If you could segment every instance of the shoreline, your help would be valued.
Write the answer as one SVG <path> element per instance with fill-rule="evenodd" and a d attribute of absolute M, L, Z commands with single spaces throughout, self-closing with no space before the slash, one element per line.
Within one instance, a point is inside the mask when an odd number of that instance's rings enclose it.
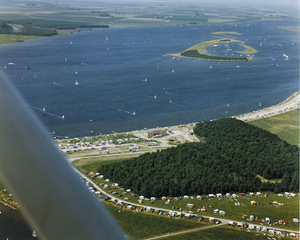
<path fill-rule="evenodd" d="M 272 106 L 261 109 L 247 113 L 242 114 L 234 116 L 236 119 L 249 122 L 250 121 L 258 120 L 259 119 L 273 116 L 277 115 L 294 110 L 299 109 L 300 107 L 300 91 L 297 91 L 291 95 L 285 100 L 284 101 Z"/>
<path fill-rule="evenodd" d="M 285 100 L 276 104 L 266 107 L 248 112 L 244 112 L 239 114 L 226 116 L 226 112 L 223 117 L 214 118 L 205 120 L 200 120 L 198 119 L 187 122 L 184 121 L 172 123 L 169 126 L 168 123 L 164 124 L 160 127 L 166 129 L 173 128 L 179 126 L 195 124 L 202 121 L 213 121 L 222 118 L 235 118 L 242 121 L 248 122 L 257 120 L 265 118 L 282 114 L 290 111 L 295 110 L 300 108 L 300 91 L 297 91 L 292 94 L 288 96 Z M 46 129 L 50 136 L 56 140 L 62 141 L 63 140 L 71 140 L 77 138 L 92 137 L 99 136 L 87 133 L 86 134 L 80 133 L 75 134 L 70 137 L 68 133 L 62 134 L 57 135 L 53 133 L 52 129 L 56 128 L 55 124 L 50 126 L 46 126 Z M 133 129 L 128 129 L 124 130 L 120 129 L 116 131 L 113 131 L 114 134 L 128 134 L 126 133 L 137 134 L 147 129 L 155 129 L 155 126 L 147 126 L 141 126 L 137 128 Z M 103 135 L 111 135 L 112 131 L 102 132 Z M 71 124 L 70 127 L 75 126 Z M 107 122 L 103 123 L 107 125 Z M 89 124 L 88 122 L 84 125 Z"/>
<path fill-rule="evenodd" d="M 265 118 L 285 113 L 290 111 L 295 110 L 300 108 L 300 91 L 297 91 L 288 97 L 283 101 L 277 104 L 250 112 L 241 114 L 224 117 L 222 118 L 235 118 L 242 121 L 248 122 L 258 120 L 262 118 Z M 133 134 L 138 133 L 142 131 L 144 131 L 144 129 L 154 129 L 156 128 L 144 126 L 144 128 L 142 129 L 124 131 L 114 132 L 114 134 L 125 134 L 129 132 Z M 180 123 L 171 125 L 167 125 L 160 128 L 171 129 L 169 128 L 174 128 L 178 126 L 189 125 L 193 124 L 193 126 L 200 121 L 194 121 L 196 122 Z M 67 139 L 70 140 L 77 138 L 88 137 L 95 137 L 95 135 L 86 135 L 84 136 L 78 136 L 72 137 Z M 65 139 L 67 138 L 58 138 L 54 140 L 67 140 Z M 219 119 L 219 118 L 215 119 L 211 119 L 211 121 L 213 121 Z M 102 133 L 106 135 L 110 135 L 109 133 L 105 134 L 106 133 Z M 286 110 L 285 111 L 282 109 L 286 108 Z M 247 117 L 247 120 L 244 119 Z"/>

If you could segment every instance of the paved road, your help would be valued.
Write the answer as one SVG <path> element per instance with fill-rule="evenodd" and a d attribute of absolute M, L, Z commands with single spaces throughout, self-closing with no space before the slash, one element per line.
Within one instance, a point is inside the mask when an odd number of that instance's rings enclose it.
<path fill-rule="evenodd" d="M 176 211 L 171 209 L 157 208 L 150 205 L 138 204 L 127 201 L 117 198 L 117 197 L 106 192 L 97 185 L 94 183 L 87 177 L 75 168 L 74 168 L 78 173 L 80 176 L 86 179 L 86 181 L 90 182 L 93 186 L 95 188 L 103 194 L 108 196 L 109 198 L 113 198 L 126 204 L 138 207 L 144 207 L 142 208 L 149 207 L 155 210 L 162 210 L 165 212 L 170 212 L 170 211 L 182 214 L 184 214 L 184 213 L 180 211 Z M 298 234 L 300 233 L 299 231 L 295 231 L 287 229 L 280 228 L 276 226 L 272 226 L 272 227 L 269 226 L 252 223 L 247 223 L 253 225 L 256 227 L 258 226 L 262 228 L 263 227 L 265 227 L 269 229 L 273 229 L 276 228 L 278 232 L 279 231 L 287 231 L 291 233 L 292 232 Z M 209 216 L 205 215 L 205 218 L 215 218 L 219 219 L 222 223 L 223 224 L 228 224 L 230 221 L 237 222 L 236 220 L 227 219 L 223 218 L 219 218 L 219 216 Z"/>

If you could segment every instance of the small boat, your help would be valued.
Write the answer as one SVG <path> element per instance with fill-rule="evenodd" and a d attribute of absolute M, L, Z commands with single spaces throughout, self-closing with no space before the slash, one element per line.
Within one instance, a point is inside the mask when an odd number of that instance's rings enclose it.
<path fill-rule="evenodd" d="M 70 45 L 72 45 L 72 41 L 70 41 Z"/>
<path fill-rule="evenodd" d="M 240 68 L 240 66 L 236 66 L 236 68 Z"/>
<path fill-rule="evenodd" d="M 79 85 L 78 81 L 75 81 L 75 84 L 76 86 Z"/>
<path fill-rule="evenodd" d="M 169 103 L 172 103 L 172 100 L 170 100 Z"/>
<path fill-rule="evenodd" d="M 38 236 L 34 230 L 32 234 L 33 237 L 37 237 Z"/>
<path fill-rule="evenodd" d="M 77 70 L 75 73 L 76 74 L 78 74 Z"/>
<path fill-rule="evenodd" d="M 67 58 L 65 58 L 65 62 L 67 62 Z"/>
<path fill-rule="evenodd" d="M 155 94 L 154 99 L 156 99 L 157 98 Z"/>
<path fill-rule="evenodd" d="M 259 106 L 261 106 L 261 103 L 259 103 Z"/>
<path fill-rule="evenodd" d="M 212 69 L 212 66 L 210 66 L 210 69 Z"/>
<path fill-rule="evenodd" d="M 174 70 L 172 70 L 172 73 L 174 73 Z"/>
<path fill-rule="evenodd" d="M 135 111 L 134 113 L 133 111 L 132 115 L 136 115 Z"/>

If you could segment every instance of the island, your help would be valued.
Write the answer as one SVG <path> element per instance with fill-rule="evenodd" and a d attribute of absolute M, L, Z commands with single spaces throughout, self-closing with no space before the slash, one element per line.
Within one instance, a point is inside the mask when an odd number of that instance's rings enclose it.
<path fill-rule="evenodd" d="M 206 41 L 195 45 L 191 47 L 180 53 L 174 54 L 167 54 L 174 57 L 182 57 L 195 59 L 199 59 L 217 61 L 246 61 L 253 60 L 254 55 L 253 57 L 248 54 L 253 54 L 257 52 L 257 50 L 249 46 L 244 44 L 239 40 L 238 40 L 231 38 L 221 38 L 221 39 Z M 242 46 L 246 48 L 246 50 L 242 51 L 237 51 L 237 53 L 243 54 L 247 54 L 247 56 L 245 57 L 234 57 L 216 56 L 208 54 L 205 51 L 206 48 L 210 46 L 220 46 L 220 44 L 224 44 L 224 43 L 228 44 L 230 42 L 235 42 Z M 227 37 L 228 34 L 233 35 L 241 35 L 240 33 L 232 32 L 214 32 L 211 34 L 225 36 Z"/>

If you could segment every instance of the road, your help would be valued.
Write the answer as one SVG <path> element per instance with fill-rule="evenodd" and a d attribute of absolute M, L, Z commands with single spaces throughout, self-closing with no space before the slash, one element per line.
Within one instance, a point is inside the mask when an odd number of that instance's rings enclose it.
<path fill-rule="evenodd" d="M 170 211 L 182 214 L 184 214 L 184 213 L 180 211 L 176 211 L 171 209 L 157 208 L 150 205 L 149 206 L 144 204 L 138 204 L 127 201 L 117 198 L 117 197 L 106 192 L 97 185 L 94 183 L 87 177 L 75 168 L 74 168 L 77 173 L 82 177 L 92 184 L 94 188 L 101 192 L 102 194 L 106 195 L 110 198 L 113 198 L 126 204 L 134 206 L 139 207 L 147 208 L 148 207 L 155 210 L 161 210 L 165 212 L 170 212 Z M 270 229 L 271 228 L 273 229 L 276 228 L 278 232 L 279 231 L 287 231 L 291 233 L 292 232 L 296 234 L 299 234 L 300 232 L 287 229 L 280 228 L 276 226 L 276 227 L 269 227 L 269 226 L 252 223 L 249 224 L 256 226 L 255 227 L 259 226 L 260 228 L 265 227 Z M 222 223 L 223 224 L 228 224 L 230 221 L 235 222 L 237 221 L 235 220 L 227 219 L 214 216 L 209 216 L 205 215 L 205 218 L 215 218 L 219 219 Z"/>
<path fill-rule="evenodd" d="M 182 234 L 193 232 L 201 230 L 204 230 L 209 228 L 213 228 L 219 226 L 224 225 L 227 223 L 222 223 L 218 225 L 212 225 L 200 228 L 198 228 L 187 230 L 182 231 L 178 232 L 170 233 L 164 235 L 160 235 L 155 237 L 144 239 L 147 240 L 151 240 L 158 239 L 162 238 L 169 237 Z"/>

